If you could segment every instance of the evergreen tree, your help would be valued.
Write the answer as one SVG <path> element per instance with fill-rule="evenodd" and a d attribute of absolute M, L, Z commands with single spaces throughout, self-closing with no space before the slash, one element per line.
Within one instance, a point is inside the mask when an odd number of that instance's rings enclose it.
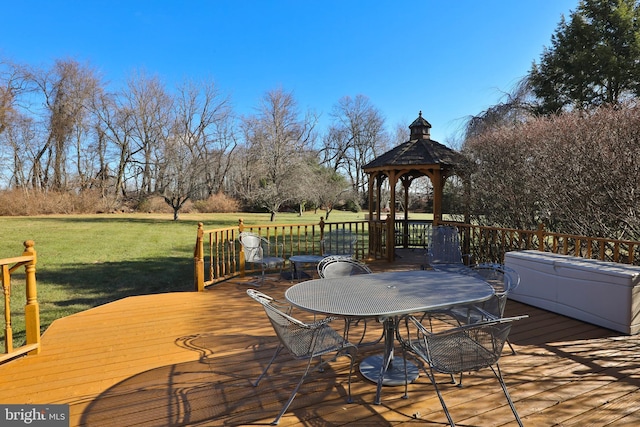
<path fill-rule="evenodd" d="M 539 64 L 534 63 L 529 74 L 529 82 L 539 102 L 536 112 L 544 114 L 559 112 L 563 110 L 582 109 L 605 104 L 615 105 L 626 99 L 640 95 L 640 3 L 636 0 L 581 0 L 576 11 L 571 13 L 568 22 L 563 17 L 551 39 L 551 47 L 544 49 Z"/>

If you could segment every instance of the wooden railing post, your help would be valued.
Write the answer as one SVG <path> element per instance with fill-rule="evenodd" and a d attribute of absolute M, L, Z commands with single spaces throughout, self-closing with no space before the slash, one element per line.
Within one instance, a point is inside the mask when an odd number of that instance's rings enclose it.
<path fill-rule="evenodd" d="M 544 243 L 545 241 L 545 234 L 544 225 L 545 224 L 542 223 L 538 224 L 537 236 L 539 241 L 538 243 L 539 247 L 539 251 L 544 251 L 545 249 Z"/>
<path fill-rule="evenodd" d="M 24 242 L 25 250 L 22 256 L 33 256 L 33 259 L 25 264 L 26 282 L 26 296 L 25 317 L 26 345 L 37 345 L 37 348 L 27 353 L 31 355 L 40 353 L 40 326 L 39 305 L 37 299 L 36 272 L 36 266 L 37 258 L 33 240 L 28 240 Z"/>
<path fill-rule="evenodd" d="M 243 245 L 240 245 L 239 256 L 239 267 L 240 277 L 245 277 L 245 255 Z M 239 218 L 239 223 L 238 225 L 239 233 L 243 233 L 245 226 L 242 218 Z"/>
<path fill-rule="evenodd" d="M 9 353 L 13 352 L 13 335 L 11 321 L 11 307 L 10 303 L 11 297 L 11 279 L 8 265 L 2 264 L 2 281 L 4 296 L 5 326 L 4 330 L 5 344 L 5 352 Z"/>
<path fill-rule="evenodd" d="M 320 249 L 321 255 L 325 256 L 324 255 L 324 245 L 322 244 L 324 237 L 324 231 L 325 223 L 323 215 L 322 217 L 321 215 L 319 224 L 320 230 Z"/>
<path fill-rule="evenodd" d="M 197 239 L 194 251 L 194 275 L 195 279 L 194 282 L 196 292 L 200 292 L 204 290 L 204 250 L 203 241 L 204 231 L 203 224 L 201 221 L 198 225 L 197 235 Z"/>
<path fill-rule="evenodd" d="M 464 254 L 471 254 L 471 231 L 470 227 L 462 227 L 461 234 L 462 232 L 462 249 Z M 473 264 L 472 256 L 468 256 L 470 257 L 467 257 L 466 262 L 470 264 Z"/>

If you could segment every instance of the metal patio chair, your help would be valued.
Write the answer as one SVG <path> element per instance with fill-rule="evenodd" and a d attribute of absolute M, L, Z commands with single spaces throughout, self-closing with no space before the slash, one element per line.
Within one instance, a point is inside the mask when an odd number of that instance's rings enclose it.
<path fill-rule="evenodd" d="M 318 274 L 320 278 L 327 278 L 342 277 L 360 274 L 371 274 L 372 272 L 369 267 L 359 261 L 352 258 L 338 255 L 339 256 L 329 256 L 324 258 L 318 263 L 317 268 Z"/>
<path fill-rule="evenodd" d="M 354 247 L 357 240 L 357 236 L 347 229 L 334 229 L 324 234 L 321 241 L 322 253 L 325 256 L 332 256 L 337 255 L 342 256 L 353 257 Z"/>
<path fill-rule="evenodd" d="M 463 255 L 460 244 L 459 232 L 456 226 L 438 226 L 433 228 L 429 247 L 427 251 L 426 264 L 427 266 L 436 270 L 455 272 L 464 272 L 470 260 L 470 255 Z M 467 262 L 465 265 L 465 258 L 467 258 Z"/>
<path fill-rule="evenodd" d="M 405 335 L 398 331 L 398 338 L 402 345 L 403 354 L 407 350 L 423 363 L 423 370 L 433 385 L 450 425 L 455 426 L 433 373 L 438 372 L 453 375 L 490 368 L 498 380 L 518 424 L 523 425 L 508 391 L 500 370 L 498 362 L 505 342 L 509 334 L 513 321 L 528 317 L 524 316 L 497 319 L 465 325 L 433 334 L 428 330 L 414 316 L 406 316 L 405 321 L 406 330 Z"/>
<path fill-rule="evenodd" d="M 344 277 L 361 274 L 370 274 L 373 272 L 363 263 L 350 257 L 340 256 L 331 256 L 323 258 L 318 264 L 317 269 L 320 278 L 329 278 Z M 363 345 L 363 340 L 367 331 L 367 319 L 361 318 L 345 318 L 345 327 L 344 336 L 348 338 L 351 328 L 355 325 L 362 323 L 363 329 L 360 339 L 358 341 L 358 345 Z M 378 339 L 370 343 L 364 343 L 364 345 L 368 345 L 377 343 L 382 339 L 382 335 Z"/>
<path fill-rule="evenodd" d="M 459 325 L 473 323 L 486 320 L 497 319 L 503 317 L 508 296 L 508 294 L 518 286 L 520 282 L 520 276 L 515 270 L 502 264 L 494 263 L 482 263 L 471 267 L 471 274 L 481 278 L 492 286 L 495 292 L 494 296 L 490 299 L 479 305 L 454 307 L 445 312 L 450 315 L 457 321 Z M 507 343 L 511 350 L 512 354 L 516 354 L 515 350 L 507 339 Z"/>
<path fill-rule="evenodd" d="M 257 264 L 261 265 L 262 273 L 260 284 L 254 284 L 259 287 L 265 281 L 265 269 L 274 268 L 280 266 L 280 273 L 282 273 L 282 269 L 284 265 L 285 259 L 272 253 L 272 246 L 268 239 L 251 232 L 243 232 L 239 234 L 238 239 L 243 248 L 245 261 L 247 263 Z"/>
<path fill-rule="evenodd" d="M 300 387 L 309 374 L 319 369 L 343 355 L 350 358 L 350 367 L 348 383 L 348 397 L 347 402 L 351 403 L 351 379 L 357 347 L 346 340 L 337 332 L 328 325 L 334 318 L 328 318 L 308 324 L 300 321 L 291 316 L 291 305 L 287 303 L 278 301 L 265 294 L 253 289 L 248 289 L 247 294 L 262 305 L 268 317 L 279 340 L 278 345 L 273 356 L 253 385 L 257 386 L 281 351 L 285 348 L 295 359 L 308 360 L 303 374 L 286 403 L 271 424 L 276 425 L 292 403 Z M 322 355 L 336 353 L 332 358 L 323 360 Z M 311 363 L 314 358 L 319 358 L 319 363 L 312 368 Z"/>

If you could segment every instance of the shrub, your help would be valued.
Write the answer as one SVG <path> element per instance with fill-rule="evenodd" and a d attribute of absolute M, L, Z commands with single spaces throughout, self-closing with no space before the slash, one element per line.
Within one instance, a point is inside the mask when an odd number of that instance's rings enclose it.
<path fill-rule="evenodd" d="M 575 111 L 548 117 L 533 118 L 522 123 L 490 129 L 467 140 L 464 149 L 470 160 L 467 175 L 471 177 L 470 210 L 478 222 L 488 225 L 531 229 L 542 221 L 549 231 L 592 236 L 613 236 L 619 239 L 637 240 L 640 233 L 638 178 L 640 170 L 640 106 L 599 107 L 589 111 Z"/>
<path fill-rule="evenodd" d="M 0 216 L 21 216 L 55 214 L 82 214 L 108 212 L 113 210 L 117 204 L 115 198 L 103 197 L 98 190 L 87 190 L 79 193 L 13 189 L 0 191 Z"/>
<path fill-rule="evenodd" d="M 154 213 L 173 213 L 172 207 L 168 204 L 166 202 L 162 196 L 155 195 L 144 198 L 135 206 L 135 210 L 139 212 Z M 181 212 L 186 212 L 186 210 L 181 210 Z"/>
<path fill-rule="evenodd" d="M 220 192 L 209 197 L 208 199 L 195 201 L 193 204 L 193 208 L 200 213 L 219 213 L 238 212 L 240 209 L 240 205 L 237 200 Z"/>

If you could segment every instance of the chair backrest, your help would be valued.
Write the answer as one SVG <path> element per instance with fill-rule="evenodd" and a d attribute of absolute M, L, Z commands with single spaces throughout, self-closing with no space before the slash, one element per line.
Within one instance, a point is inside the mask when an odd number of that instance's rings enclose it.
<path fill-rule="evenodd" d="M 472 267 L 473 273 L 488 283 L 494 288 L 495 294 L 493 298 L 485 302 L 482 306 L 484 310 L 498 317 L 502 317 L 504 312 L 508 295 L 519 284 L 520 278 L 516 271 L 502 264 L 492 263 L 482 263 Z"/>
<path fill-rule="evenodd" d="M 318 273 L 320 278 L 329 278 L 342 277 L 363 274 L 369 274 L 373 272 L 364 264 L 352 258 L 341 256 L 330 256 L 322 259 L 318 264 Z"/>
<path fill-rule="evenodd" d="M 324 234 L 321 244 L 322 246 L 323 255 L 334 255 L 353 256 L 354 246 L 357 239 L 357 236 L 353 234 L 350 230 L 344 229 L 335 229 Z"/>
<path fill-rule="evenodd" d="M 253 289 L 248 289 L 247 294 L 262 305 L 278 338 L 281 343 L 294 357 L 299 358 L 308 356 L 314 344 L 313 326 L 304 323 L 296 319 L 290 315 L 292 309 L 291 305 L 277 300 L 265 294 Z"/>
<path fill-rule="evenodd" d="M 511 276 L 507 274 L 503 265 L 494 263 L 482 263 L 472 266 L 471 268 L 474 274 L 482 279 L 493 287 L 496 295 L 502 295 L 508 292 L 511 288 Z"/>
<path fill-rule="evenodd" d="M 265 239 L 258 235 L 254 233 L 248 232 L 243 232 L 239 234 L 238 239 L 243 247 L 244 252 L 245 262 L 258 263 L 262 261 L 264 254 L 264 250 L 263 246 L 268 243 Z"/>
<path fill-rule="evenodd" d="M 507 292 L 511 292 L 519 286 L 521 279 L 519 273 L 514 269 L 503 264 L 501 264 L 501 268 L 504 272 L 509 278 L 510 280 L 510 285 L 508 290 L 507 288 Z"/>
<path fill-rule="evenodd" d="M 431 333 L 413 317 L 410 318 L 418 330 L 417 335 L 419 346 L 412 346 L 431 366 L 435 370 L 447 374 L 454 374 L 475 371 L 496 364 L 501 356 L 502 350 L 510 332 L 513 322 L 528 316 L 520 316 L 516 317 L 504 318 L 469 324 L 437 333 Z"/>
<path fill-rule="evenodd" d="M 463 258 L 460 245 L 459 234 L 457 227 L 451 226 L 439 226 L 432 229 L 432 234 L 430 244 L 428 251 L 428 258 L 429 264 L 463 264 Z"/>

